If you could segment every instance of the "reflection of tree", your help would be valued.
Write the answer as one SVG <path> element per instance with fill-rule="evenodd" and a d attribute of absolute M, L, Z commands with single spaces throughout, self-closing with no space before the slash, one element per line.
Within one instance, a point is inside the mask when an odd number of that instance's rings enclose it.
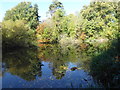
<path fill-rule="evenodd" d="M 33 49 L 28 48 L 30 49 L 23 48 L 25 49 L 20 49 L 18 50 L 6 52 L 4 50 L 3 55 L 3 63 L 5 63 L 5 66 L 3 68 L 7 69 L 7 71 L 14 75 L 16 75 L 26 80 L 31 81 L 29 80 L 34 80 L 36 75 L 42 76 L 41 75 L 41 60 L 40 62 L 37 58 L 37 51 Z"/>
<path fill-rule="evenodd" d="M 70 62 L 77 63 L 77 68 L 81 67 L 80 68 L 91 72 L 93 71 L 92 69 L 97 69 L 97 67 L 100 65 L 96 66 L 97 64 L 93 66 L 91 70 L 91 66 L 90 68 L 91 62 L 93 62 L 94 61 L 94 63 L 97 62 L 92 59 L 95 57 L 96 57 L 100 55 L 104 52 L 109 49 L 110 45 L 109 43 L 103 43 L 99 45 L 100 44 L 92 44 L 82 44 L 79 46 L 67 46 L 63 47 L 65 46 L 54 45 L 44 46 L 40 48 L 39 48 L 38 52 L 39 50 L 38 56 L 39 54 L 39 58 L 50 62 L 50 67 L 54 76 L 57 78 L 55 79 L 60 79 L 65 75 L 66 71 L 68 68 L 68 63 Z M 102 72 L 103 71 L 106 69 L 102 68 L 101 67 L 103 64 L 104 66 L 104 63 L 101 63 L 101 64 L 100 68 Z M 96 71 L 98 75 L 100 75 L 99 70 L 99 69 Z M 101 59 L 100 62 L 103 62 L 102 61 Z M 111 61 L 108 62 L 111 63 Z M 105 65 L 106 67 L 108 66 L 106 65 Z M 100 56 L 99 58 L 101 58 Z M 96 60 L 98 61 L 100 60 Z M 101 69 L 105 69 L 103 70 Z"/>
<path fill-rule="evenodd" d="M 64 47 L 66 48 L 59 46 L 61 45 L 50 45 L 48 46 L 49 45 L 39 48 L 39 56 L 38 54 L 39 58 L 43 59 L 41 60 L 50 61 L 51 65 L 50 63 L 50 67 L 52 70 L 53 75 L 57 78 L 55 79 L 60 79 L 65 75 L 68 65 L 67 63 L 70 62 L 75 62 L 77 61 L 76 52 L 75 50 L 77 50 L 73 47 L 68 46 L 70 47 Z"/>
<path fill-rule="evenodd" d="M 65 62 L 61 60 L 54 60 L 51 65 L 53 66 L 51 66 L 52 68 L 51 67 L 53 75 L 57 78 L 55 79 L 60 79 L 65 75 L 68 65 L 67 67 L 67 63 L 66 65 Z"/>
<path fill-rule="evenodd" d="M 52 69 L 53 75 L 57 78 L 55 79 L 60 79 L 64 76 L 66 71 L 68 67 L 68 63 L 70 62 L 75 63 L 77 63 L 77 67 L 80 67 L 86 70 L 89 70 L 89 64 L 91 59 L 91 55 L 92 57 L 97 51 L 98 53 L 98 49 L 92 46 L 88 47 L 88 45 L 86 44 L 82 44 L 79 46 L 75 46 L 69 45 L 65 46 L 55 45 L 48 45 L 50 46 L 46 45 L 45 47 L 45 44 L 42 48 L 41 46 L 38 51 L 39 51 L 38 56 L 43 60 L 48 61 L 52 64 L 50 64 L 50 68 Z"/>
<path fill-rule="evenodd" d="M 56 68 L 52 70 L 54 71 L 52 72 L 53 74 L 56 78 L 56 79 L 60 79 L 65 75 L 66 71 L 64 70 L 65 71 L 59 70 L 57 70 Z"/>
<path fill-rule="evenodd" d="M 60 67 L 56 68 L 58 67 L 53 67 L 52 71 L 53 75 L 57 78 L 55 79 L 60 79 L 65 75 L 66 71 L 65 69 L 60 69 Z"/>
<path fill-rule="evenodd" d="M 65 46 L 61 47 L 60 45 L 50 45 L 48 46 L 47 44 L 46 46 L 40 47 L 39 50 L 38 57 L 45 61 L 51 61 L 56 60 L 54 61 L 59 60 L 66 62 L 76 62 L 77 61 L 77 57 L 76 54 L 77 56 L 76 52 L 77 54 L 76 49 L 75 47 L 68 46 L 70 47 L 63 47 Z"/>

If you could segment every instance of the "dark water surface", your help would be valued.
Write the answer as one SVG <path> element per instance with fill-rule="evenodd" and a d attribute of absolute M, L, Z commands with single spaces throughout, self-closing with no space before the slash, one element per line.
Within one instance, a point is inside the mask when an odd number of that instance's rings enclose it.
<path fill-rule="evenodd" d="M 55 44 L 56 45 L 50 44 L 41 44 L 39 48 L 36 49 L 30 48 L 17 49 L 15 50 L 3 51 L 3 57 L 2 70 L 3 74 L 2 79 L 2 87 L 5 88 L 72 88 L 77 88 L 98 87 L 102 87 L 111 80 L 112 77 L 106 76 L 106 77 L 103 75 L 107 75 L 110 73 L 116 74 L 112 72 L 107 72 L 106 68 L 106 65 L 102 64 L 101 64 L 97 66 L 95 71 L 92 67 L 96 65 L 97 64 L 91 63 L 96 59 L 92 57 L 98 57 L 102 54 L 100 53 L 103 52 L 108 49 L 110 45 L 103 46 L 107 48 L 97 48 L 97 46 L 89 46 L 85 44 L 78 46 L 62 46 Z M 105 82 L 102 82 L 101 76 L 107 78 L 109 79 L 105 79 Z"/>

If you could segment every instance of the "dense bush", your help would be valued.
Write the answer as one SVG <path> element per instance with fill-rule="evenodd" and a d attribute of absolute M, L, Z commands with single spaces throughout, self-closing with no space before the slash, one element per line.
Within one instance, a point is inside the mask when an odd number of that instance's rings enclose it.
<path fill-rule="evenodd" d="M 56 41 L 56 40 L 58 37 L 58 33 L 55 27 L 55 26 L 54 22 L 50 19 L 47 20 L 42 23 L 38 25 L 37 30 L 36 28 L 37 33 L 36 36 L 37 34 L 37 39 L 40 40 L 44 41 L 42 42 L 49 41 Z"/>
<path fill-rule="evenodd" d="M 93 57 L 90 64 L 90 71 L 91 75 L 92 75 L 98 80 L 103 83 L 105 87 L 119 88 L 120 86 L 119 87 L 120 79 L 120 73 L 119 75 L 120 69 L 120 47 L 119 49 L 120 42 L 118 40 L 114 40 L 111 44 L 109 48 L 110 49 L 105 50 L 101 52 L 102 51 L 98 51 L 100 52 L 100 54 Z M 103 48 L 105 48 L 104 46 Z"/>
<path fill-rule="evenodd" d="M 36 39 L 35 34 L 35 32 L 27 27 L 26 22 L 26 21 L 21 20 L 11 21 L 13 20 L 9 20 L 7 21 L 3 21 L 2 24 L 2 29 L 1 27 L 2 33 L 2 41 L 3 47 L 7 47 L 5 46 L 9 47 L 24 46 L 26 47 L 27 46 L 33 45 L 34 44 Z"/>

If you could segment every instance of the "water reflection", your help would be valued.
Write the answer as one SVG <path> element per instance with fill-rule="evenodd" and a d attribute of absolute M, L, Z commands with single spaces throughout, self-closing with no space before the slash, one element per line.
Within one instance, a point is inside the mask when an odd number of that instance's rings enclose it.
<path fill-rule="evenodd" d="M 34 80 L 36 75 L 42 76 L 40 75 L 42 74 L 41 67 L 41 62 L 42 61 L 38 60 L 37 55 L 37 51 L 33 49 L 27 49 L 23 48 L 25 49 L 12 50 L 12 52 L 10 51 L 6 52 L 8 53 L 4 52 L 3 53 L 3 75 L 4 77 L 4 72 L 9 72 L 14 75 L 16 75 L 24 79 L 29 81 Z"/>
<path fill-rule="evenodd" d="M 119 78 L 119 62 L 116 62 L 114 58 L 116 57 L 119 52 L 116 52 L 116 46 L 118 43 L 114 45 L 110 43 L 97 44 L 82 44 L 74 46 L 69 45 L 65 46 L 61 46 L 57 44 L 44 44 L 40 45 L 40 47 L 36 49 L 31 48 L 21 49 L 9 51 L 4 51 L 3 54 L 3 87 L 9 87 L 6 83 L 9 78 L 13 77 L 12 83 L 13 87 L 36 87 L 41 88 L 41 87 L 45 88 L 54 87 L 60 88 L 61 87 L 71 87 L 72 83 L 75 85 L 73 86 L 78 88 L 83 87 L 103 87 L 100 83 L 101 83 L 106 87 L 108 87 L 108 83 L 110 87 L 113 87 L 118 85 L 119 79 L 112 79 L 115 78 Z M 18 78 L 20 76 L 19 80 L 25 85 L 20 85 L 17 81 Z M 118 82 L 114 84 L 113 86 L 113 82 Z M 95 82 L 96 80 L 101 82 Z M 15 82 L 17 82 L 15 86 L 14 86 Z M 21 80 L 23 79 L 27 81 L 25 81 Z M 14 76 L 18 76 L 18 77 L 16 77 Z M 7 74 L 10 73 L 9 75 Z M 25 82 L 28 81 L 27 83 Z"/>
<path fill-rule="evenodd" d="M 38 50 L 39 54 L 38 52 L 38 57 L 42 60 L 48 62 L 48 61 L 50 62 L 50 66 L 49 66 L 52 70 L 53 75 L 57 78 L 55 79 L 60 79 L 65 75 L 66 71 L 70 70 L 73 71 L 75 71 L 70 69 L 74 67 L 68 67 L 68 66 L 71 61 L 71 63 L 75 63 L 77 64 L 77 68 L 76 66 L 77 70 L 78 68 L 82 68 L 81 65 L 85 62 L 87 62 L 89 58 L 87 57 L 83 57 L 83 55 L 81 55 L 82 53 L 79 47 L 77 46 L 73 46 L 75 47 L 71 46 L 63 47 L 57 44 L 55 45 L 49 45 L 40 47 Z M 80 60 L 82 59 L 83 61 Z"/>

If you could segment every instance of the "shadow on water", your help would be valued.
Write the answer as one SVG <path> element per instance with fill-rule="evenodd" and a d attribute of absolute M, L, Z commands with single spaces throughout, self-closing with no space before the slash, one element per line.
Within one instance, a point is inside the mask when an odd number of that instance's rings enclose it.
<path fill-rule="evenodd" d="M 120 88 L 119 83 L 120 85 L 120 39 L 116 40 L 115 40 L 111 42 L 110 47 L 102 52 L 98 55 L 92 58 L 90 65 L 90 72 L 93 76 L 93 77 L 102 83 L 104 83 L 102 84 L 106 87 L 113 87 Z"/>

